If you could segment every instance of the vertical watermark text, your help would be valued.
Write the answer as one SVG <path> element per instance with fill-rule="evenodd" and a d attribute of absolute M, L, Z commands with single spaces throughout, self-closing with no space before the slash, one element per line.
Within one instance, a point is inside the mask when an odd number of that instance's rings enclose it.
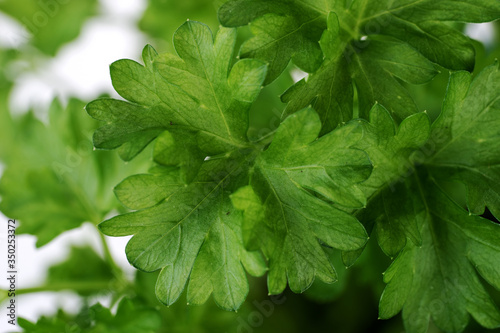
<path fill-rule="evenodd" d="M 17 274 L 16 237 L 16 220 L 9 219 L 7 226 L 7 269 L 6 273 L 8 284 L 8 289 L 7 294 L 9 301 L 7 304 L 7 318 L 8 324 L 16 325 L 16 296 Z"/>

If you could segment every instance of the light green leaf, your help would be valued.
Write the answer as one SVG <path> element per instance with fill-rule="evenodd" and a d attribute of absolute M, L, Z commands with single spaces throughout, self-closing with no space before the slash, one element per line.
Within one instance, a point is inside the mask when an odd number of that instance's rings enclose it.
<path fill-rule="evenodd" d="M 148 199 L 138 198 L 139 206 L 151 205 L 151 207 L 131 213 L 118 216 L 102 223 L 99 228 L 106 234 L 117 236 L 134 234 L 126 249 L 128 258 L 132 265 L 142 270 L 151 271 L 162 269 L 157 285 L 157 296 L 164 303 L 168 305 L 176 302 L 189 278 L 188 293 L 188 302 L 201 305 L 213 292 L 215 301 L 224 309 L 236 310 L 244 300 L 248 292 L 248 285 L 244 268 L 248 264 L 250 273 L 263 274 L 264 270 L 255 266 L 265 266 L 262 260 L 245 250 L 242 243 L 241 213 L 233 209 L 229 196 L 246 178 L 247 163 L 250 156 L 244 156 L 236 153 L 226 159 L 218 159 L 204 163 L 197 177 L 190 185 L 172 185 L 171 175 L 149 175 L 135 176 L 126 180 L 117 192 L 119 199 L 134 202 L 134 183 L 142 183 L 151 195 Z M 154 192 L 165 188 L 169 190 L 165 192 Z"/>
<path fill-rule="evenodd" d="M 165 166 L 179 167 L 182 180 L 187 183 L 191 182 L 198 172 L 204 159 L 206 156 L 198 147 L 196 140 L 196 136 L 192 133 L 188 131 L 165 131 L 159 136 L 155 142 L 154 157 L 155 162 Z"/>
<path fill-rule="evenodd" d="M 107 99 L 97 100 L 87 105 L 87 111 L 93 117 L 107 123 L 94 134 L 94 144 L 99 148 L 112 149 L 124 144 L 134 145 L 133 153 L 127 154 L 124 159 L 130 159 L 164 130 L 185 132 L 187 130 L 197 132 L 195 139 L 206 156 L 220 153 L 236 148 L 241 148 L 247 145 L 246 132 L 248 128 L 248 112 L 251 102 L 256 98 L 266 74 L 266 65 L 258 60 L 244 60 L 237 63 L 231 69 L 232 57 L 236 34 L 234 29 L 221 29 L 214 40 L 208 27 L 199 23 L 188 21 L 177 30 L 174 36 L 174 44 L 179 57 L 169 54 L 157 55 L 148 46 L 144 57 L 145 67 L 131 60 L 121 60 L 112 64 L 111 73 L 114 86 L 118 93 L 132 103 Z"/>
<path fill-rule="evenodd" d="M 21 2 L 14 0 L 8 0 L 0 2 L 0 11 L 9 15 L 16 19 L 19 23 L 23 25 L 31 36 L 19 32 L 13 33 L 10 37 L 17 41 L 24 41 L 27 37 L 31 39 L 31 43 L 41 51 L 49 55 L 54 56 L 62 45 L 74 39 L 78 36 L 85 21 L 98 13 L 98 1 L 94 0 L 80 1 L 48 1 L 24 0 Z"/>

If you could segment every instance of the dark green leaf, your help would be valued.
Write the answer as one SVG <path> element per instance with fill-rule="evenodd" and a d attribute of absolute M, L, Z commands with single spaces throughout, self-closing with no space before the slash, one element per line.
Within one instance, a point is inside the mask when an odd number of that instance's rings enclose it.
<path fill-rule="evenodd" d="M 409 0 L 393 1 L 388 3 L 371 0 L 339 1 L 293 0 L 230 0 L 221 7 L 218 17 L 225 26 L 249 25 L 255 36 L 243 45 L 241 52 L 242 57 L 253 57 L 267 61 L 270 65 L 268 80 L 273 80 L 284 70 L 289 60 L 293 59 L 296 65 L 308 72 L 313 73 L 306 81 L 301 81 L 283 96 L 283 101 L 289 104 L 284 115 L 297 112 L 311 103 L 321 115 L 325 133 L 352 117 L 352 83 L 356 86 L 360 104 L 359 115 L 366 119 L 373 104 L 377 101 L 387 108 L 397 122 L 419 111 L 411 96 L 398 80 L 414 84 L 424 83 L 432 79 L 437 72 L 432 63 L 436 63 L 446 68 L 472 70 L 474 63 L 474 49 L 468 38 L 447 24 L 448 21 L 472 22 L 486 22 L 500 18 L 500 4 L 494 0 L 454 1 L 438 0 Z M 318 70 L 318 41 L 325 57 Z M 262 29 L 263 24 L 269 28 Z"/>

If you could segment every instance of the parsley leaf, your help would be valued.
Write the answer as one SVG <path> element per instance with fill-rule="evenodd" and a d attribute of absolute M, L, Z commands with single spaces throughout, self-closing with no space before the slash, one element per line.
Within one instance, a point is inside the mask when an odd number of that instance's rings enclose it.
<path fill-rule="evenodd" d="M 246 133 L 248 126 L 248 110 L 260 91 L 266 71 L 265 64 L 257 60 L 245 60 L 237 62 L 229 73 L 236 36 L 235 29 L 220 29 L 214 42 L 210 29 L 205 25 L 188 21 L 177 30 L 174 36 L 174 45 L 180 57 L 169 54 L 158 56 L 151 46 L 146 47 L 143 53 L 145 67 L 131 60 L 120 60 L 111 65 L 111 74 L 114 87 L 120 95 L 132 103 L 110 99 L 97 100 L 87 105 L 87 111 L 94 118 L 107 122 L 106 126 L 100 128 L 94 135 L 94 145 L 99 148 L 112 149 L 121 146 L 121 156 L 126 160 L 130 160 L 157 136 L 165 130 L 177 131 L 181 135 L 188 135 L 185 131 L 195 131 L 196 141 L 205 153 L 213 155 L 247 146 Z"/>
<path fill-rule="evenodd" d="M 127 202 L 136 202 L 132 196 L 136 193 L 139 197 L 139 207 L 143 206 L 142 193 L 137 192 L 134 183 L 142 183 L 149 194 L 157 197 L 153 202 L 151 196 L 146 202 L 154 206 L 135 212 L 118 216 L 100 224 L 101 231 L 108 235 L 118 236 L 135 234 L 126 247 L 127 256 L 132 265 L 142 270 L 153 271 L 162 268 L 157 285 L 157 296 L 164 304 L 173 304 L 181 294 L 188 279 L 192 280 L 188 288 L 188 303 L 202 304 L 213 291 L 215 300 L 223 308 L 233 310 L 239 307 L 248 293 L 248 285 L 243 265 L 252 275 L 262 275 L 265 271 L 265 265 L 259 255 L 245 250 L 241 242 L 240 216 L 232 207 L 229 195 L 246 175 L 240 173 L 245 167 L 246 158 L 236 153 L 226 159 L 218 159 L 205 162 L 194 181 L 188 187 L 181 183 L 173 184 L 171 171 L 154 175 L 137 175 L 127 179 L 119 187 L 118 198 L 125 194 Z M 155 189 L 166 189 L 162 192 L 155 193 Z"/>
<path fill-rule="evenodd" d="M 441 115 L 432 127 L 433 135 L 436 139 L 434 147 L 435 153 L 425 164 L 436 179 L 451 179 L 463 182 L 467 187 L 467 203 L 469 210 L 472 214 L 479 215 L 483 214 L 486 205 L 496 217 L 500 219 L 500 188 L 491 185 L 500 183 L 500 148 L 498 142 L 500 136 L 496 124 L 500 124 L 500 95 L 497 88 L 500 81 L 498 63 L 488 67 L 472 80 L 471 75 L 465 72 L 459 72 L 452 74 L 448 88 L 448 92 Z"/>
<path fill-rule="evenodd" d="M 317 43 L 324 28 L 324 19 L 321 14 L 301 1 L 270 1 L 260 0 L 254 1 L 240 0 L 226 2 L 219 8 L 219 19 L 224 26 L 233 27 L 248 25 L 255 37 L 245 42 L 242 46 L 240 52 L 242 57 L 262 59 L 269 63 L 269 71 L 266 83 L 273 81 L 287 66 L 292 57 L 297 66 L 308 72 L 312 72 L 318 68 L 322 61 L 322 54 Z"/>
<path fill-rule="evenodd" d="M 498 90 L 494 88 L 500 80 L 497 63 L 484 70 L 472 80 L 471 74 L 464 72 L 453 73 L 440 117 L 434 122 L 428 141 L 423 145 L 429 125 L 414 123 L 411 138 L 417 138 L 422 146 L 418 149 L 418 144 L 408 153 L 408 161 L 400 160 L 401 169 L 371 196 L 366 209 L 356 214 L 369 230 L 374 229 L 381 247 L 388 255 L 397 257 L 387 272 L 384 279 L 388 284 L 380 303 L 380 318 L 390 318 L 402 309 L 406 328 L 410 332 L 426 332 L 430 317 L 441 330 L 461 332 L 465 327 L 471 314 L 483 327 L 494 328 L 500 324 L 500 314 L 478 278 L 478 273 L 489 283 L 498 288 L 499 272 L 500 226 L 477 216 L 483 213 L 486 206 L 497 214 L 498 204 L 496 185 L 499 181 L 496 167 L 500 153 L 498 143 L 498 132 L 493 124 L 498 123 L 499 97 Z M 467 186 L 467 202 L 470 214 L 449 196 L 440 184 L 449 181 L 460 181 Z M 374 132 L 379 139 L 387 137 L 392 132 L 391 128 L 380 122 Z M 378 154 L 368 151 L 374 162 L 373 178 L 377 175 Z M 384 150 L 391 151 L 400 144 L 398 139 Z M 351 263 L 358 253 L 350 253 L 345 256 Z M 395 159 L 385 161 L 382 165 L 390 170 L 390 166 Z M 485 122 L 494 128 L 484 127 Z M 406 238 L 413 240 L 406 243 Z"/>
<path fill-rule="evenodd" d="M 420 197 L 414 195 L 413 200 L 421 207 L 425 217 L 420 220 L 419 227 L 422 237 L 422 244 L 418 247 L 412 243 L 408 244 L 385 273 L 384 280 L 388 284 L 380 300 L 380 318 L 390 318 L 403 308 L 403 318 L 408 332 L 426 332 L 430 318 L 441 330 L 459 332 L 464 330 L 469 320 L 469 314 L 485 328 L 497 328 L 500 324 L 500 313 L 483 286 L 479 278 L 478 273 L 489 283 L 499 289 L 500 268 L 500 226 L 492 222 L 476 216 L 471 216 L 448 197 L 433 181 L 419 175 L 423 180 L 415 180 L 420 191 Z"/>
<path fill-rule="evenodd" d="M 368 153 L 373 164 L 374 170 L 370 178 L 365 182 L 361 186 L 369 200 L 367 209 L 359 211 L 356 215 L 370 230 L 373 228 L 382 249 L 389 257 L 394 257 L 405 245 L 408 238 L 418 245 L 421 241 L 415 218 L 410 198 L 414 192 L 405 182 L 399 182 L 400 178 L 407 175 L 409 166 L 408 160 L 413 152 L 425 144 L 430 134 L 430 121 L 425 113 L 416 114 L 407 118 L 397 127 L 387 110 L 377 103 L 370 112 L 370 122 L 362 122 L 366 134 L 357 146 Z M 408 212 L 408 216 L 401 216 L 401 211 Z M 349 259 L 345 261 L 348 266 L 352 265 Z M 394 195 L 397 191 L 398 195 Z"/>
<path fill-rule="evenodd" d="M 92 116 L 108 122 L 93 135 L 97 147 L 110 148 L 141 142 L 141 148 L 155 137 L 154 157 L 157 164 L 148 175 L 132 175 L 116 187 L 117 198 L 126 206 L 137 211 L 117 216 L 100 224 L 101 231 L 112 236 L 134 235 L 127 245 L 127 256 L 133 266 L 148 272 L 160 270 L 156 291 L 158 298 L 165 304 L 175 303 L 187 284 L 188 303 L 201 304 L 212 294 L 216 303 L 224 309 L 235 310 L 242 304 L 248 292 L 248 284 L 245 271 L 255 276 L 262 276 L 268 268 L 259 251 L 263 251 L 270 264 L 269 287 L 270 293 L 281 293 L 288 282 L 293 291 L 302 291 L 308 288 L 316 275 L 324 281 L 333 282 L 336 275 L 317 238 L 325 244 L 345 250 L 359 249 L 366 243 L 366 231 L 357 220 L 332 204 L 349 207 L 362 207 L 365 203 L 364 192 L 357 186 L 371 174 L 371 164 L 365 153 L 352 147 L 362 136 L 361 128 L 355 122 L 318 139 L 322 123 L 313 109 L 305 109 L 282 124 L 267 150 L 267 142 L 250 142 L 247 138 L 249 107 L 258 94 L 266 72 L 266 66 L 258 60 L 240 60 L 231 67 L 231 52 L 236 38 L 234 30 L 222 28 L 213 41 L 209 27 L 189 20 L 175 33 L 174 42 L 180 58 L 172 55 L 156 55 L 151 48 L 146 48 L 145 67 L 126 59 L 114 64 L 114 87 L 131 102 L 102 99 L 88 104 L 87 109 Z M 284 211 L 262 236 L 266 247 L 254 246 L 254 235 L 248 226 L 258 225 L 266 228 L 264 220 L 248 218 L 253 214 L 247 206 L 263 205 L 266 220 L 278 212 Z M 308 258 L 311 251 L 317 254 L 317 258 Z M 301 201 L 302 208 L 294 208 Z M 324 197 L 329 203 L 315 196 Z"/>
<path fill-rule="evenodd" d="M 291 57 L 298 67 L 313 74 L 306 80 L 300 81 L 283 95 L 283 101 L 288 103 L 285 116 L 297 111 L 311 103 L 321 116 L 325 128 L 324 134 L 339 124 L 352 118 L 353 83 L 356 87 L 359 98 L 359 115 L 366 119 L 373 103 L 378 102 L 385 106 L 397 122 L 418 111 L 411 96 L 398 80 L 413 84 L 424 83 L 432 79 L 437 72 L 432 62 L 447 68 L 472 70 L 474 63 L 474 49 L 468 38 L 445 23 L 449 21 L 484 22 L 500 18 L 500 4 L 495 0 L 456 1 L 407 0 L 384 3 L 368 0 L 356 0 L 347 5 L 341 1 L 308 1 L 230 0 L 221 7 L 218 17 L 225 26 L 239 26 L 249 24 L 255 36 L 243 45 L 241 52 L 243 57 L 252 57 L 268 61 L 270 65 L 268 80 L 274 80 L 284 69 Z M 324 55 L 324 60 L 321 64 L 321 59 L 318 40 Z M 264 25 L 274 29 L 262 29 Z"/>
<path fill-rule="evenodd" d="M 273 294 L 280 294 L 286 286 L 287 277 L 291 289 L 295 292 L 303 292 L 311 285 L 316 274 L 321 280 L 330 283 L 336 281 L 336 274 L 327 257 L 317 240 L 321 240 L 323 244 L 343 250 L 361 248 L 366 242 L 365 231 L 354 217 L 309 194 L 306 190 L 311 190 L 338 204 L 349 207 L 362 207 L 365 203 L 363 193 L 356 186 L 371 174 L 371 165 L 364 152 L 348 148 L 360 139 L 362 133 L 359 127 L 353 123 L 316 140 L 321 127 L 318 115 L 311 109 L 305 109 L 287 118 L 280 126 L 270 147 L 260 155 L 252 171 L 250 184 L 252 189 L 242 189 L 245 193 L 237 193 L 233 199 L 236 208 L 246 209 L 244 230 L 250 232 L 246 239 L 248 248 L 262 249 L 269 260 L 269 291 Z"/>

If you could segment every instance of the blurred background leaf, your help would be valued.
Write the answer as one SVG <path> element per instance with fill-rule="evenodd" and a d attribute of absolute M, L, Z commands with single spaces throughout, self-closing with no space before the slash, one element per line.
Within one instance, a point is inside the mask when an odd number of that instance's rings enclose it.
<path fill-rule="evenodd" d="M 109 212 L 121 206 L 115 198 L 112 190 L 115 185 L 133 171 L 145 170 L 145 158 L 126 164 L 114 153 L 103 151 L 93 151 L 91 136 L 98 123 L 86 115 L 83 102 L 72 99 L 65 108 L 55 100 L 50 107 L 48 124 L 43 123 L 30 112 L 12 121 L 10 128 L 14 130 L 10 152 L 6 157 L 7 167 L 0 180 L 0 194 L 2 198 L 0 209 L 5 215 L 18 219 L 20 223 L 17 233 L 27 233 L 37 236 L 37 246 L 43 246 L 63 232 L 78 227 L 85 222 L 100 223 Z"/>
<path fill-rule="evenodd" d="M 113 287 L 113 281 L 114 277 L 112 267 L 98 255 L 95 252 L 89 245 L 82 247 L 73 247 L 68 258 L 63 262 L 49 268 L 48 275 L 45 285 L 48 290 L 52 286 L 61 290 L 65 287 L 78 293 L 83 296 L 88 296 L 92 294 L 105 291 L 109 293 L 109 288 Z"/>
<path fill-rule="evenodd" d="M 181 1 L 175 0 L 149 0 L 147 7 L 139 23 L 139 28 L 151 36 L 157 39 L 160 44 L 155 47 L 164 51 L 173 51 L 171 43 L 173 34 L 181 24 L 188 20 L 192 20 L 202 22 L 208 25 L 212 31 L 217 31 L 219 24 L 217 17 L 217 10 L 221 4 L 227 0 L 185 0 Z"/>
<path fill-rule="evenodd" d="M 78 36 L 85 21 L 97 13 L 98 9 L 98 0 L 92 0 L 72 1 L 52 0 L 5 0 L 0 3 L 0 11 L 4 12 L 18 21 L 25 26 L 31 36 L 31 43 L 34 46 L 44 53 L 53 56 L 62 45 L 72 40 Z M 13 38 L 20 39 L 30 38 L 24 34 L 23 35 L 13 36 Z"/>

